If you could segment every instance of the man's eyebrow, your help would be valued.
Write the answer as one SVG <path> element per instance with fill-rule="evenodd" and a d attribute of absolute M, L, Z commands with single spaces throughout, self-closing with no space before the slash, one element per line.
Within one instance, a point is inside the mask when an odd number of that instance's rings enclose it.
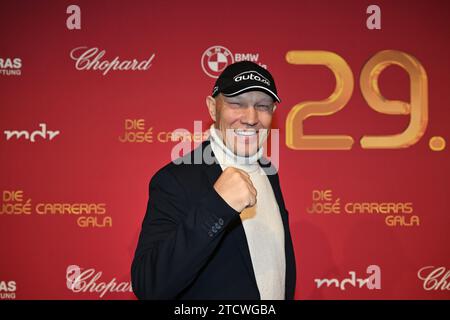
<path fill-rule="evenodd" d="M 231 99 L 235 99 L 240 101 L 243 100 L 239 97 L 224 97 L 225 100 Z"/>
<path fill-rule="evenodd" d="M 256 103 L 258 104 L 263 103 L 269 104 L 273 104 L 275 103 L 272 99 L 268 98 L 269 99 L 265 98 L 260 100 L 259 99 Z"/>
<path fill-rule="evenodd" d="M 276 103 L 272 100 L 274 99 L 263 97 L 265 98 L 257 99 L 255 102 L 255 104 L 274 104 Z M 227 101 L 233 99 L 232 101 L 246 102 L 246 100 L 242 97 L 237 96 L 231 97 L 224 96 L 224 100 Z"/>

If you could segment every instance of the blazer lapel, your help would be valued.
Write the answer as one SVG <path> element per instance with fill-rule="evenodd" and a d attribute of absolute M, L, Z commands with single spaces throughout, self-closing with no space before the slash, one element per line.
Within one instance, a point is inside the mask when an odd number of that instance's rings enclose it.
<path fill-rule="evenodd" d="M 237 245 L 242 258 L 247 268 L 249 274 L 257 289 L 257 285 L 251 258 L 247 240 L 243 226 L 242 221 L 238 218 L 234 232 L 236 239 Z M 221 167 L 218 163 L 214 162 L 213 164 L 203 164 L 205 169 L 204 170 L 212 187 L 216 181 L 223 172 Z M 209 144 L 209 140 L 207 140 L 202 144 L 202 148 L 205 148 Z M 211 153 L 214 158 L 214 155 L 211 149 Z"/>

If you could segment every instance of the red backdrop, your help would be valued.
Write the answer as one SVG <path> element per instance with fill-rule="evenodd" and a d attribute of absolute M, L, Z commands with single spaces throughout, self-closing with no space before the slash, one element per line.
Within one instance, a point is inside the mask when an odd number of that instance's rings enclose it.
<path fill-rule="evenodd" d="M 442 146 L 449 134 L 449 6 L 447 1 L 231 1 L 3 1 L 0 12 L 0 134 L 0 294 L 3 299 L 135 299 L 129 288 L 131 263 L 148 197 L 148 182 L 152 175 L 170 160 L 170 152 L 177 142 L 170 141 L 169 133 L 178 128 L 194 131 L 194 121 L 203 121 L 203 131 L 210 123 L 204 101 L 216 80 L 209 75 L 234 59 L 254 59 L 268 68 L 276 79 L 282 102 L 276 111 L 274 127 L 280 129 L 279 171 L 281 184 L 288 210 L 297 263 L 296 299 L 450 299 L 449 202 L 449 150 L 433 151 L 429 145 L 435 135 Z M 364 135 L 387 135 L 401 133 L 408 125 L 410 116 L 382 114 L 371 108 L 362 95 L 359 81 L 362 68 L 370 58 L 382 50 L 402 51 L 416 58 L 426 71 L 428 119 L 425 132 L 417 142 L 406 148 L 363 149 L 358 141 Z M 304 121 L 305 134 L 346 134 L 356 142 L 350 150 L 295 150 L 286 143 L 286 118 L 297 103 L 326 99 L 333 91 L 337 83 L 333 74 L 326 66 L 291 64 L 285 56 L 291 50 L 318 50 L 335 52 L 348 63 L 354 78 L 353 94 L 342 110 L 326 117 L 312 117 Z M 402 67 L 390 66 L 379 77 L 380 91 L 386 99 L 410 101 L 410 77 Z M 144 70 L 88 70 L 72 58 L 92 47 L 105 52 L 100 61 L 138 60 Z M 351 212 L 353 203 L 376 203 L 371 208 L 387 202 L 411 207 L 410 212 Z M 365 11 L 372 4 L 377 4 L 381 10 L 381 29 L 370 30 L 365 23 L 371 15 Z M 340 211 L 333 213 L 307 212 L 313 203 L 335 203 L 339 197 Z M 69 29 L 77 11 L 67 8 L 74 3 L 80 10 L 80 29 Z M 329 190 L 330 199 L 313 200 L 314 190 Z M 353 281 L 367 278 L 380 280 L 376 288 Z M 73 277 L 77 272 L 87 278 L 73 287 Z M 336 279 L 330 287 L 315 280 Z M 213 64 L 218 58 L 223 58 L 223 64 Z M 377 272 L 371 272 L 369 266 L 378 266 Z"/>

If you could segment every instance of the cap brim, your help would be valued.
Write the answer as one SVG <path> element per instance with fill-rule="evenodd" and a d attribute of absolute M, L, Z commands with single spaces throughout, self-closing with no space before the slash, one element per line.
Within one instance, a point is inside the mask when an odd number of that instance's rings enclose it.
<path fill-rule="evenodd" d="M 225 93 L 224 91 L 220 92 L 225 96 L 231 97 L 234 96 L 247 92 L 252 91 L 261 91 L 267 93 L 276 101 L 280 103 L 281 101 L 277 94 L 276 95 L 273 91 L 266 87 L 258 85 L 253 85 L 243 88 L 227 88 Z"/>

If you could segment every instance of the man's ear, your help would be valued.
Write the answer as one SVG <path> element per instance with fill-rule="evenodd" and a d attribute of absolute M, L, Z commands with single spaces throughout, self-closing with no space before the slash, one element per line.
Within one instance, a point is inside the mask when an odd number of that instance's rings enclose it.
<path fill-rule="evenodd" d="M 211 96 L 207 96 L 206 99 L 206 103 L 210 116 L 215 123 L 216 121 L 216 100 Z"/>

